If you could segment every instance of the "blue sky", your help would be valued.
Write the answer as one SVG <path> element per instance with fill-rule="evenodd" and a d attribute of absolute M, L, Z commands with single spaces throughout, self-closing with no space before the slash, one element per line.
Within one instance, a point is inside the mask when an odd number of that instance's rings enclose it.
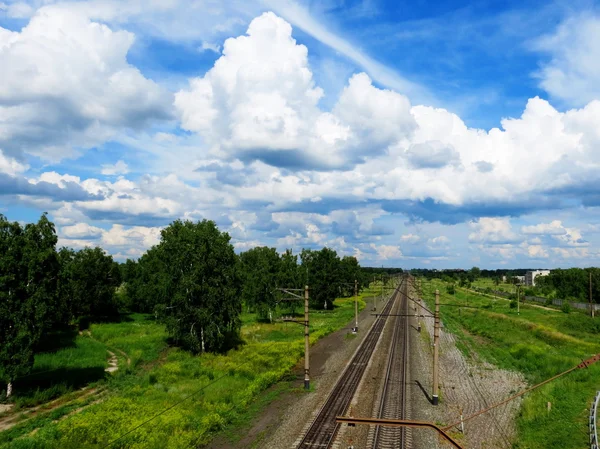
<path fill-rule="evenodd" d="M 600 178 L 600 6 L 594 2 L 482 1 L 474 4 L 451 1 L 277 1 L 157 0 L 153 2 L 104 0 L 3 2 L 0 10 L 0 212 L 12 220 L 33 221 L 45 210 L 56 223 L 61 245 L 77 248 L 100 245 L 120 260 L 138 257 L 159 239 L 161 229 L 175 219 L 211 219 L 230 234 L 238 252 L 260 244 L 296 250 L 329 246 L 346 255 L 356 255 L 362 264 L 409 267 L 557 267 L 597 265 L 600 241 Z"/>

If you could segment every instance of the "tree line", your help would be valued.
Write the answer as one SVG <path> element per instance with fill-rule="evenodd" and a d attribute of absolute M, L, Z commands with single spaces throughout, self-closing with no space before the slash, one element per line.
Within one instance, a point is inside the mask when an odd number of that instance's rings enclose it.
<path fill-rule="evenodd" d="M 56 247 L 58 240 L 54 224 L 43 214 L 37 223 L 22 225 L 0 216 L 0 381 L 7 385 L 7 397 L 11 393 L 13 381 L 31 372 L 36 351 L 42 338 L 52 331 L 74 325 L 85 326 L 87 322 L 117 318 L 122 311 L 152 313 L 164 324 L 173 342 L 195 353 L 226 350 L 239 342 L 242 309 L 256 313 L 259 320 L 272 321 L 278 311 L 294 312 L 299 303 L 283 302 L 281 288 L 301 289 L 306 285 L 310 286 L 310 307 L 318 309 L 331 309 L 336 297 L 353 295 L 355 279 L 360 291 L 372 275 L 361 269 L 356 258 L 348 256 L 340 257 L 330 247 L 318 250 L 304 249 L 297 255 L 288 250 L 280 255 L 274 248 L 257 247 L 237 255 L 227 233 L 219 230 L 214 222 L 206 220 L 196 222 L 176 220 L 161 231 L 160 242 L 148 250 L 138 259 L 119 264 L 100 247 L 77 250 Z"/>

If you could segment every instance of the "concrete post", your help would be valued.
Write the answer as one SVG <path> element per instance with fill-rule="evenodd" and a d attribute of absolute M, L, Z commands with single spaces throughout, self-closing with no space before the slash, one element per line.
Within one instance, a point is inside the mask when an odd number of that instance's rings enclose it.
<path fill-rule="evenodd" d="M 358 289 L 357 280 L 355 279 L 354 287 L 355 305 L 355 332 L 359 331 L 358 330 Z"/>
<path fill-rule="evenodd" d="M 434 328 L 434 345 L 433 368 L 433 386 L 432 399 L 433 405 L 438 405 L 439 401 L 439 394 L 438 396 L 439 388 L 438 384 L 439 368 L 439 339 L 440 325 L 439 310 L 440 306 L 439 295 L 439 290 L 436 289 L 435 294 L 435 305 Z"/>
<path fill-rule="evenodd" d="M 309 390 L 310 386 L 309 367 L 309 348 L 310 344 L 309 337 L 309 287 L 305 285 L 305 293 L 304 297 L 305 301 L 305 360 L 305 369 L 304 386 L 305 390 Z"/>

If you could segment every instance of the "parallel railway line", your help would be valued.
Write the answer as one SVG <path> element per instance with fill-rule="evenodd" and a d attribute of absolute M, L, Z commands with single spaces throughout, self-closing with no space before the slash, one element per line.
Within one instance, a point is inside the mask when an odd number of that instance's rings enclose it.
<path fill-rule="evenodd" d="M 393 336 L 388 359 L 385 379 L 377 417 L 388 419 L 407 419 L 407 385 L 409 370 L 409 339 L 408 310 L 408 282 L 404 282 L 402 286 L 404 291 L 400 299 L 399 316 L 395 317 Z M 410 430 L 403 427 L 381 427 L 377 426 L 374 431 L 371 448 L 376 449 L 382 449 L 411 448 Z"/>
<path fill-rule="evenodd" d="M 340 426 L 335 420 L 336 416 L 344 415 L 350 404 L 359 385 L 368 363 L 383 330 L 387 317 L 399 295 L 397 289 L 383 309 L 382 314 L 378 317 L 348 366 L 338 380 L 322 408 L 298 445 L 298 449 L 318 448 L 323 449 L 330 448 L 334 441 Z"/>

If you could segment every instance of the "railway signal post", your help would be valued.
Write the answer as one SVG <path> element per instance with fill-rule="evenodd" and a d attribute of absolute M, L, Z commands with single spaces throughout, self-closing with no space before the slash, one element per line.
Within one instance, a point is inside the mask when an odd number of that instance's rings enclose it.
<path fill-rule="evenodd" d="M 435 290 L 435 296 L 434 335 L 434 339 L 433 372 L 433 384 L 432 401 L 433 405 L 437 406 L 439 402 L 438 387 L 439 356 L 439 342 L 440 322 L 439 313 L 440 305 L 439 294 L 439 290 Z"/>

